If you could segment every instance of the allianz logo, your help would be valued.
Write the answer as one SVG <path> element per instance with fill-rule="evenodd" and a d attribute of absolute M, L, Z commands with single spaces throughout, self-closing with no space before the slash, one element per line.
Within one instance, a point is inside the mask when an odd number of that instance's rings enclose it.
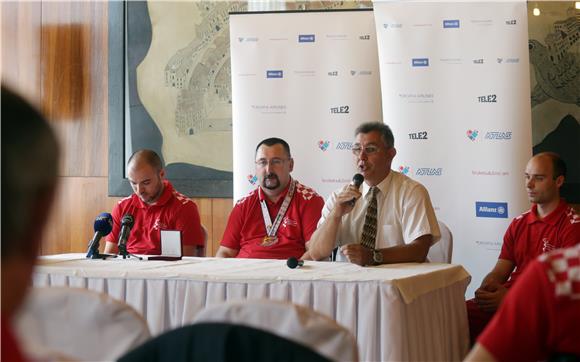
<path fill-rule="evenodd" d="M 305 42 L 315 42 L 315 34 L 301 34 L 298 36 L 298 40 L 300 43 Z"/>
<path fill-rule="evenodd" d="M 460 21 L 458 20 L 444 20 L 443 23 L 443 28 L 460 28 Z"/>
<path fill-rule="evenodd" d="M 428 67 L 429 65 L 429 59 L 427 58 L 413 58 L 412 61 L 412 66 L 415 67 Z"/>

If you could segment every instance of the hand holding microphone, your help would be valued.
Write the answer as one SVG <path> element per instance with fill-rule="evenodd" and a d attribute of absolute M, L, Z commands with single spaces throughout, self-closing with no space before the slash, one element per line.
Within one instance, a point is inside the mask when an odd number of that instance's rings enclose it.
<path fill-rule="evenodd" d="M 354 175 L 352 180 L 350 186 L 353 186 L 358 190 L 364 181 L 364 176 L 358 173 Z M 353 198 L 350 202 L 351 206 L 353 206 L 354 208 L 354 204 L 356 203 L 357 198 Z"/>

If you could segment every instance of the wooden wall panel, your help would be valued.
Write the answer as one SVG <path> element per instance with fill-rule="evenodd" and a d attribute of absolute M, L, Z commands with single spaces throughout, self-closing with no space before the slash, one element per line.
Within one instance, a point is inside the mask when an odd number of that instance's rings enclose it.
<path fill-rule="evenodd" d="M 42 107 L 45 114 L 52 120 L 65 152 L 62 161 L 62 175 L 67 176 L 108 176 L 108 84 L 107 80 L 108 68 L 108 33 L 107 2 L 74 1 L 70 2 L 58 2 L 44 1 L 42 7 L 42 54 L 40 59 L 42 82 Z"/>
<path fill-rule="evenodd" d="M 2 83 L 20 93 L 39 108 L 41 99 L 40 84 L 40 56 L 41 52 L 40 41 L 41 11 L 40 2 L 0 2 L 1 16 L 1 61 Z"/>
<path fill-rule="evenodd" d="M 211 256 L 215 256 L 216 251 L 219 247 L 219 243 L 223 235 L 227 222 L 230 213 L 233 208 L 233 199 L 212 199 L 212 220 L 213 222 L 212 227 L 212 231 L 214 236 L 212 246 L 212 251 Z"/>

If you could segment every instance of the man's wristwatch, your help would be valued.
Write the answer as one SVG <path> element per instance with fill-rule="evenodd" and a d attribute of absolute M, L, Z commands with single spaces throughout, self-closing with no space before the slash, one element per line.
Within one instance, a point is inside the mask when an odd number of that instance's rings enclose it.
<path fill-rule="evenodd" d="M 373 260 L 375 265 L 382 264 L 383 262 L 383 255 L 381 251 L 376 249 L 372 251 L 373 253 Z"/>

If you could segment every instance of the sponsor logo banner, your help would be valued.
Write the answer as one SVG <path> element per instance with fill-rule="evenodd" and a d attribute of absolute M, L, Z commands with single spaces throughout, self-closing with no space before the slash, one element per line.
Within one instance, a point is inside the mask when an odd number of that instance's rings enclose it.
<path fill-rule="evenodd" d="M 281 70 L 267 70 L 266 74 L 266 78 L 283 78 L 283 71 Z"/>
<path fill-rule="evenodd" d="M 508 206 L 507 202 L 490 202 L 476 201 L 475 205 L 476 211 L 476 217 L 493 218 L 508 218 Z"/>
<path fill-rule="evenodd" d="M 412 61 L 412 66 L 415 67 L 428 67 L 429 65 L 429 59 L 427 58 L 413 58 Z"/>
<path fill-rule="evenodd" d="M 298 36 L 298 40 L 300 43 L 311 42 L 315 42 L 315 34 L 301 34 Z"/>
<path fill-rule="evenodd" d="M 443 28 L 460 28 L 460 20 L 444 20 L 443 23 Z"/>

